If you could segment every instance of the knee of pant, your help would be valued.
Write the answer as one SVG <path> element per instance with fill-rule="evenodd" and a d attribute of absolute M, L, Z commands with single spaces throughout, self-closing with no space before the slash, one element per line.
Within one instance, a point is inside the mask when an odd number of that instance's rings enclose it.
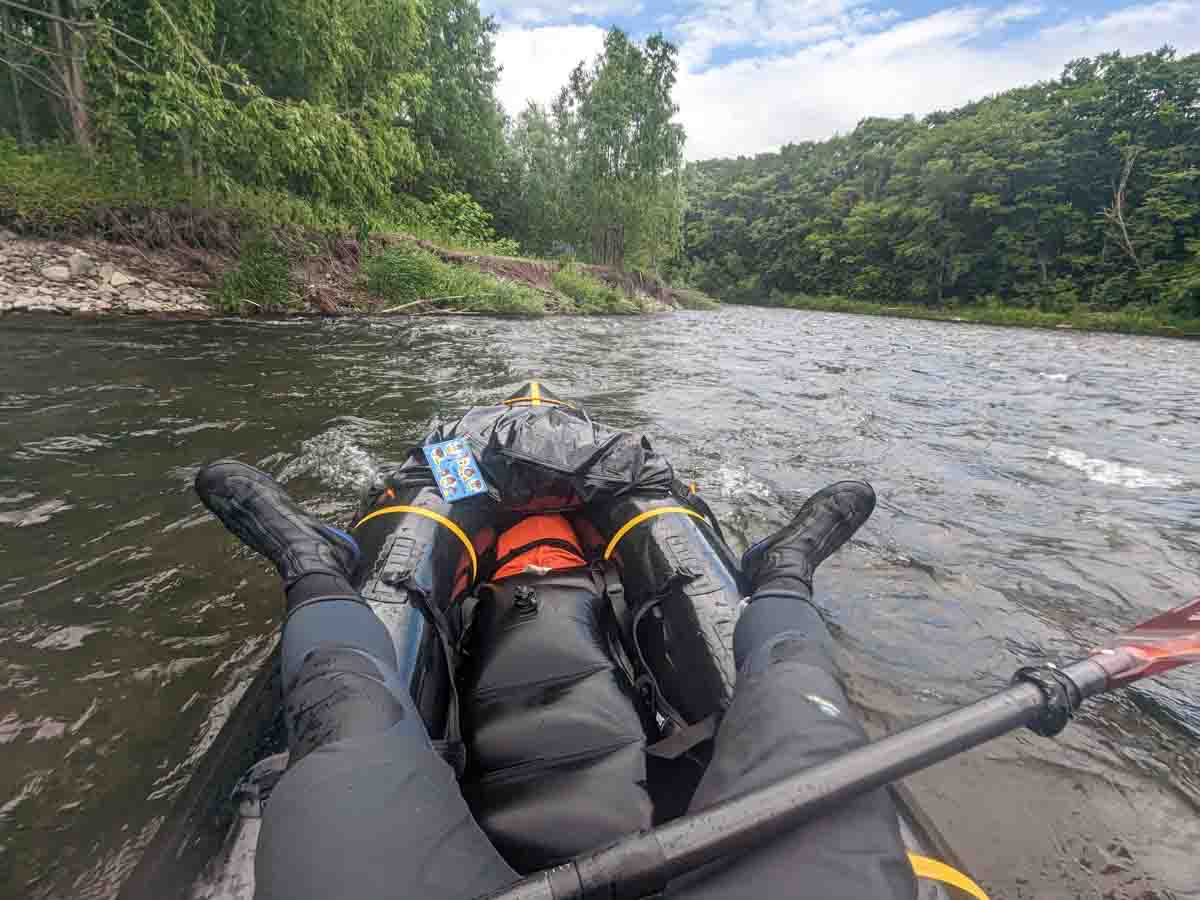
<path fill-rule="evenodd" d="M 757 647 L 743 663 L 741 676 L 756 675 L 782 663 L 790 663 L 810 666 L 827 673 L 835 673 L 836 667 L 827 642 L 822 634 L 814 635 L 799 631 L 789 630 L 775 634 Z"/>
<path fill-rule="evenodd" d="M 335 741 L 381 733 L 414 713 L 405 698 L 394 672 L 373 657 L 357 649 L 338 646 L 322 646 L 310 651 L 304 659 L 286 696 L 285 711 L 293 763 L 318 747 Z"/>

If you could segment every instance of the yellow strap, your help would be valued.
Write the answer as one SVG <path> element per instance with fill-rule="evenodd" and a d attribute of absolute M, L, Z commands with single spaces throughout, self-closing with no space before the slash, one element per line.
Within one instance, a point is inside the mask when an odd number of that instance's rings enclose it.
<path fill-rule="evenodd" d="M 477 576 L 478 566 L 477 555 L 474 546 L 462 529 L 454 522 L 438 513 L 425 508 L 403 505 L 384 507 L 372 512 L 355 524 L 350 530 L 355 530 L 366 522 L 376 517 L 389 514 L 406 513 L 412 513 L 430 519 L 447 528 L 459 539 L 465 548 L 470 559 L 472 571 L 472 583 Z"/>
<path fill-rule="evenodd" d="M 540 384 L 536 381 L 532 381 L 530 384 L 530 397 L 532 405 L 541 405 L 542 400 L 541 397 Z"/>
<path fill-rule="evenodd" d="M 945 883 L 957 888 L 978 900 L 990 900 L 982 888 L 967 876 L 950 866 L 940 861 L 910 853 L 908 857 L 916 876 Z"/>
<path fill-rule="evenodd" d="M 632 528 L 649 519 L 669 513 L 682 513 L 707 522 L 703 516 L 693 510 L 684 507 L 674 506 L 657 508 L 645 511 L 632 518 L 619 529 L 607 545 L 603 555 L 606 560 L 610 558 L 619 542 Z"/>

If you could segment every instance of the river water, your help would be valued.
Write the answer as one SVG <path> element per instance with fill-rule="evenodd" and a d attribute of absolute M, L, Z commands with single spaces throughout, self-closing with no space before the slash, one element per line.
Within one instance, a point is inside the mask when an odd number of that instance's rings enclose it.
<path fill-rule="evenodd" d="M 588 405 L 594 417 L 647 434 L 706 495 L 737 546 L 785 522 L 806 494 L 839 477 L 867 478 L 881 498 L 874 518 L 818 575 L 819 601 L 834 626 L 851 686 L 877 727 L 897 727 L 996 689 L 1026 661 L 1078 657 L 1114 631 L 1200 592 L 1200 344 L 1158 339 L 994 328 L 789 311 L 733 309 L 629 319 L 447 319 L 176 323 L 7 318 L 0 323 L 0 897 L 111 897 L 273 639 L 281 603 L 273 572 L 208 519 L 189 488 L 196 467 L 218 456 L 236 456 L 271 470 L 318 513 L 342 521 L 352 512 L 357 487 L 441 417 L 507 394 L 531 376 Z M 1200 898 L 1200 676 L 1186 671 L 1095 705 L 1056 741 L 1016 735 L 939 766 L 911 782 L 992 897 Z"/>

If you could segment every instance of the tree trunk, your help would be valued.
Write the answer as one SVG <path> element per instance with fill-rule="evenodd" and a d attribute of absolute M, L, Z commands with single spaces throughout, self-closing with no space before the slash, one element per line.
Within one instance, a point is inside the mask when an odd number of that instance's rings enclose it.
<path fill-rule="evenodd" d="M 29 123 L 25 110 L 21 93 L 21 88 L 16 69 L 10 64 L 9 71 L 11 88 L 13 96 L 13 106 L 17 121 L 18 131 L 22 144 L 27 145 L 32 144 L 32 137 Z M 7 7 L 0 6 L 0 29 L 4 34 L 5 47 L 10 54 L 16 54 L 9 36 L 12 31 L 11 18 Z"/>
<path fill-rule="evenodd" d="M 71 0 L 67 0 L 68 8 L 64 11 L 63 0 L 54 0 L 54 12 L 58 19 L 50 21 L 49 28 L 59 57 L 52 63 L 61 85 L 73 136 L 78 147 L 86 154 L 90 156 L 93 150 L 89 111 L 86 102 L 86 87 L 83 72 L 84 39 L 77 28 L 71 27 L 65 32 L 64 20 L 70 12 L 73 21 L 75 10 L 69 7 Z"/>
<path fill-rule="evenodd" d="M 1142 265 L 1129 235 L 1125 212 L 1127 186 L 1136 160 L 1141 151 L 1136 147 L 1124 154 L 1124 164 L 1120 181 L 1114 192 L 1113 206 L 1105 210 L 1105 216 L 1117 225 L 1120 233 L 1121 245 L 1134 264 L 1136 269 L 1141 273 Z"/>

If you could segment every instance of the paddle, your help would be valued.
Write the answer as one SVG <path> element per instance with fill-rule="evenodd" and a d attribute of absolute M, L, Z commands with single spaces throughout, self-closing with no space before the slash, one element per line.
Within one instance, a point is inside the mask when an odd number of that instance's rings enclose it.
<path fill-rule="evenodd" d="M 662 890 L 670 879 L 717 859 L 749 849 L 858 795 L 882 786 L 1024 725 L 1047 737 L 1059 733 L 1084 699 L 1200 659 L 1200 597 L 1196 600 L 1148 620 L 1089 657 L 1063 668 L 1045 666 L 1020 669 L 1009 688 L 976 702 L 729 801 L 626 838 L 557 867 L 527 877 L 506 889 L 487 896 L 492 900 L 565 900 L 639 898 Z"/>

